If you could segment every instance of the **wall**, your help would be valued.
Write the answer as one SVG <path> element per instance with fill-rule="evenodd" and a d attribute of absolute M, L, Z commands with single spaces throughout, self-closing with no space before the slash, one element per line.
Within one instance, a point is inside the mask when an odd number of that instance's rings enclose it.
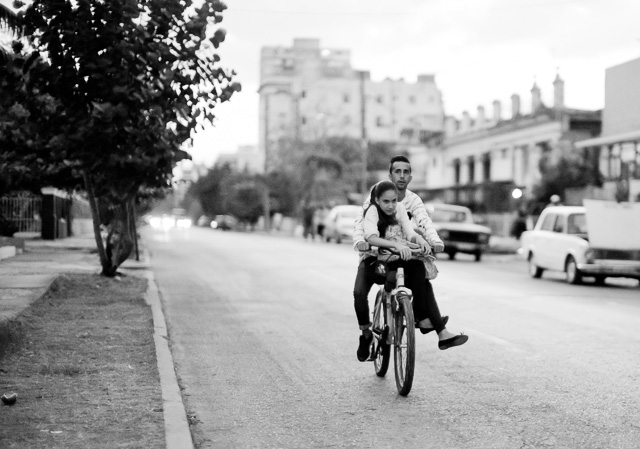
<path fill-rule="evenodd" d="M 602 137 L 611 136 L 617 134 L 640 130 L 640 58 L 609 68 L 605 73 L 605 107 L 603 113 L 603 126 Z"/>

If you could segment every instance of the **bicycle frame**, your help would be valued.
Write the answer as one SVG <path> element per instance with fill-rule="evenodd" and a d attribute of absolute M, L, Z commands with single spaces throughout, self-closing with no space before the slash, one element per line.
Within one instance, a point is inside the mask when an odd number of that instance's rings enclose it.
<path fill-rule="evenodd" d="M 384 290 L 384 286 L 380 287 L 382 294 L 386 296 L 385 309 L 387 316 L 387 322 L 390 328 L 388 335 L 387 342 L 389 344 L 395 344 L 395 322 L 394 317 L 400 307 L 397 298 L 400 293 L 404 293 L 408 297 L 410 302 L 412 302 L 413 298 L 411 290 L 404 286 L 404 268 L 398 267 L 396 275 L 396 286 L 389 294 Z"/>
<path fill-rule="evenodd" d="M 400 266 L 396 272 L 396 286 L 388 293 L 381 287 L 376 300 L 372 330 L 374 334 L 374 348 L 372 356 L 376 373 L 379 377 L 383 377 L 387 371 L 390 359 L 390 347 L 394 346 L 394 367 L 396 383 L 399 394 L 406 396 L 411 391 L 415 362 L 415 325 L 412 307 L 412 292 L 404 284 L 404 269 Z"/>

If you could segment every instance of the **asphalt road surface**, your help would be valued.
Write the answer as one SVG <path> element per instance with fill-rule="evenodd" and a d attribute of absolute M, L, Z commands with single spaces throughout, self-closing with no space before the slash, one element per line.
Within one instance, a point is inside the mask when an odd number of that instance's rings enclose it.
<path fill-rule="evenodd" d="M 565 284 L 560 275 L 546 274 L 542 279 L 530 279 L 524 262 L 516 256 L 487 256 L 479 264 L 461 254 L 456 260 L 439 259 L 440 275 L 433 285 L 442 313 L 450 315 L 448 329 L 470 335 L 468 344 L 441 352 L 437 347 L 437 336 L 417 334 L 416 373 L 409 397 L 398 396 L 391 367 L 385 378 L 376 377 L 372 363 L 359 363 L 356 358 L 358 335 L 352 292 L 358 257 L 349 244 L 309 242 L 294 238 L 196 228 L 164 232 L 147 230 L 145 236 L 169 328 L 170 342 L 197 448 L 639 448 L 640 439 L 640 289 L 634 280 L 611 280 L 605 286 Z"/>

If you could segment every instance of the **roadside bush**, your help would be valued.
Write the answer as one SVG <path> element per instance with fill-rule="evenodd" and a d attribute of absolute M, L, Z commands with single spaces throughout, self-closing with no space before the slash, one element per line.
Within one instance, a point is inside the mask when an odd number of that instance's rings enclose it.
<path fill-rule="evenodd" d="M 7 219 L 0 215 L 0 236 L 11 237 L 18 231 L 18 226 L 13 222 Z"/>

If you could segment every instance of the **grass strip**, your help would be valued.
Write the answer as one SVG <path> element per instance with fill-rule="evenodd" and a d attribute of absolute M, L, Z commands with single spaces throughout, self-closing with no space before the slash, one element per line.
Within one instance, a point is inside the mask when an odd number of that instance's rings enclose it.
<path fill-rule="evenodd" d="M 156 361 L 151 310 L 144 302 L 147 280 L 131 276 L 113 279 L 91 274 L 75 274 L 61 275 L 47 295 L 33 305 L 19 317 L 20 337 L 22 341 L 0 359 L 0 394 L 16 392 L 19 400 L 12 406 L 0 404 L 0 448 L 94 448 L 165 448 L 161 390 Z"/>

